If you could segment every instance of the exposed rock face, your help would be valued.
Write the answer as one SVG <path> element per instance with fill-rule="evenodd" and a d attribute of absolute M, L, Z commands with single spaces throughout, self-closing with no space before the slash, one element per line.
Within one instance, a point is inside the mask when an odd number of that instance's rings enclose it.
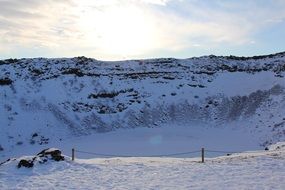
<path fill-rule="evenodd" d="M 38 163 L 42 164 L 49 161 L 62 161 L 64 160 L 64 156 L 61 155 L 61 151 L 57 149 L 53 148 L 48 148 L 50 149 L 46 149 L 37 154 L 36 156 L 27 158 L 21 159 L 18 164 L 18 168 L 24 167 L 29 168 L 33 167 L 36 164 L 34 163 Z"/>

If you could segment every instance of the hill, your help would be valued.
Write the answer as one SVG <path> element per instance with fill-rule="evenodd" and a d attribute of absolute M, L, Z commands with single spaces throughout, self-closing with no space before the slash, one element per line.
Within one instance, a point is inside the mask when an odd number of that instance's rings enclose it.
<path fill-rule="evenodd" d="M 135 147 L 139 146 L 147 153 L 164 151 L 163 147 L 173 145 L 172 150 L 184 150 L 185 144 L 190 142 L 197 147 L 189 147 L 195 149 L 206 144 L 225 148 L 227 144 L 243 143 L 231 148 L 237 151 L 254 149 L 262 149 L 271 144 L 285 140 L 285 53 L 279 53 L 265 56 L 246 57 L 224 56 L 208 56 L 185 59 L 164 58 L 158 59 L 115 61 L 101 61 L 84 57 L 52 59 L 41 58 L 25 59 L 10 59 L 0 61 L 0 158 L 6 159 L 11 156 L 17 156 L 49 146 L 54 146 L 70 150 L 71 146 L 79 146 L 88 149 L 110 152 L 114 151 L 139 153 Z M 148 150 L 147 144 L 153 148 L 153 144 L 160 145 L 152 150 Z M 133 143 L 133 148 L 125 149 L 130 146 L 130 139 Z M 183 139 L 179 144 L 179 139 Z"/>

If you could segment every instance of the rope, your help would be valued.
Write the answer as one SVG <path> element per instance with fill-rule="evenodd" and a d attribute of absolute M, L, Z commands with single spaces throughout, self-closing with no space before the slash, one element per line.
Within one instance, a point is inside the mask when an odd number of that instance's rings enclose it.
<path fill-rule="evenodd" d="M 201 150 L 185 152 L 176 153 L 166 154 L 148 155 L 141 155 L 143 156 L 137 155 L 129 155 L 111 154 L 106 154 L 93 152 L 89 152 L 85 151 L 75 150 L 75 152 L 86 154 L 95 155 L 95 156 L 110 157 L 167 157 L 176 156 L 187 155 L 201 152 Z M 205 152 L 214 153 L 220 153 L 227 154 L 240 153 L 238 152 L 228 151 L 214 150 L 205 150 Z"/>
<path fill-rule="evenodd" d="M 231 154 L 236 153 L 240 153 L 238 152 L 227 151 L 215 150 L 206 150 L 204 151 L 215 153 L 223 153 L 228 154 L 229 153 Z"/>
<path fill-rule="evenodd" d="M 142 156 L 126 155 L 109 154 L 105 154 L 99 153 L 90 152 L 75 150 L 75 152 L 87 154 L 99 156 L 110 157 L 163 157 L 176 156 L 183 155 L 192 154 L 200 152 L 200 150 L 196 151 L 186 152 L 176 153 L 168 154 L 152 155 Z"/>

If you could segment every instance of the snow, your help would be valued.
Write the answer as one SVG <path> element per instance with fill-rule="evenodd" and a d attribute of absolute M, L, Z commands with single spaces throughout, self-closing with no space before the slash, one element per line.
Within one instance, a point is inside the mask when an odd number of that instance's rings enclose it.
<path fill-rule="evenodd" d="M 260 151 L 240 153 L 229 156 L 213 158 L 207 158 L 205 163 L 200 163 L 200 158 L 128 158 L 90 159 L 86 160 L 80 159 L 73 162 L 67 157 L 67 161 L 57 162 L 51 162 L 42 165 L 38 164 L 34 168 L 30 169 L 22 168 L 16 169 L 15 164 L 15 160 L 0 166 L 0 189 L 91 189 L 183 189 L 258 189 L 272 189 L 281 190 L 285 188 L 285 151 L 284 147 L 277 149 L 273 149 L 269 151 Z M 285 145 L 285 143 L 279 143 L 279 145 Z"/>
<path fill-rule="evenodd" d="M 4 161 L 6 158 L 23 156 L 23 149 L 25 150 L 25 154 L 32 154 L 41 151 L 43 148 L 56 147 L 62 150 L 67 155 L 71 156 L 71 149 L 74 148 L 77 150 L 82 151 L 93 152 L 101 154 L 122 155 L 138 156 L 161 155 L 176 153 L 191 152 L 196 150 L 200 151 L 202 147 L 213 150 L 222 150 L 232 152 L 240 152 L 250 150 L 264 149 L 259 146 L 259 138 L 255 135 L 240 129 L 235 129 L 228 127 L 215 127 L 208 124 L 195 122 L 187 126 L 171 125 L 153 128 L 120 129 L 107 133 L 99 133 L 86 136 L 72 137 L 68 139 L 60 141 L 54 141 L 45 145 L 36 145 L 32 146 L 24 145 L 15 147 L 11 153 L 7 152 L 0 160 Z M 76 153 L 76 156 L 80 158 L 93 158 L 97 156 L 95 155 Z M 201 154 L 199 153 L 198 153 L 175 156 L 178 157 L 195 157 Z M 225 155 L 225 153 L 207 153 L 208 158 L 216 156 Z"/>
<path fill-rule="evenodd" d="M 210 85 L 209 88 L 210 94 L 214 95 L 220 93 L 225 95 L 231 97 L 238 95 L 240 96 L 247 95 L 258 90 L 267 90 L 271 88 L 273 86 L 280 84 L 280 85 L 284 85 L 284 81 L 279 79 L 275 77 L 275 73 L 273 72 L 261 72 L 257 74 L 252 74 L 240 72 L 236 72 L 238 73 L 225 73 L 216 78 Z"/>
<path fill-rule="evenodd" d="M 50 163 L 33 168 L 16 170 L 13 164 L 8 163 L 0 167 L 0 189 L 55 189 L 79 189 L 132 189 L 172 189 L 178 186 L 182 189 L 238 189 L 273 189 L 284 189 L 283 178 L 284 162 L 283 144 L 278 144 L 268 147 L 272 151 L 270 155 L 261 151 L 266 147 L 279 141 L 285 141 L 285 53 L 258 59 L 235 60 L 224 57 L 205 57 L 186 59 L 154 59 L 108 62 L 85 58 L 57 59 L 21 59 L 14 63 L 0 60 L 0 79 L 8 77 L 14 82 L 10 85 L 0 85 L 0 147 L 0 163 L 10 158 L 36 154 L 45 148 L 54 147 L 61 149 L 65 155 L 70 156 L 72 147 L 76 149 L 77 162 Z M 105 158 L 101 156 L 81 153 L 77 151 L 93 152 L 102 154 L 140 156 L 138 158 Z M 148 158 L 148 156 L 161 155 L 192 151 L 199 151 L 192 154 L 181 155 L 170 158 Z M 207 162 L 203 165 L 196 162 L 202 147 L 206 149 Z M 257 152 L 238 154 L 227 157 L 213 158 L 231 152 L 253 151 Z M 115 97 L 97 97 L 99 93 L 115 94 Z M 220 150 L 224 152 L 209 152 L 209 150 Z M 76 69 L 71 73 L 67 73 L 71 69 Z M 92 93 L 96 98 L 92 98 Z"/>
<path fill-rule="evenodd" d="M 78 58 L 66 59 L 21 59 L 18 63 L 0 65 L 1 72 L 15 82 L 10 86 L 0 86 L 0 144 L 4 149 L 0 154 L 0 161 L 10 158 L 32 153 L 51 146 L 58 147 L 68 154 L 72 147 L 87 151 L 95 151 L 100 153 L 146 155 L 160 154 L 200 149 L 201 147 L 227 150 L 236 152 L 262 149 L 269 144 L 284 140 L 282 123 L 284 118 L 285 94 L 282 90 L 285 86 L 285 77 L 276 77 L 276 71 L 284 62 L 284 57 L 277 56 L 270 59 L 260 60 L 238 61 L 221 58 L 214 60 L 207 57 L 183 60 L 169 59 L 142 60 L 136 61 L 104 62 L 90 59 L 82 64 Z M 133 88 L 131 92 L 121 93 L 113 98 L 87 98 L 91 94 L 118 92 Z M 71 74 L 65 75 L 61 73 L 71 68 L 79 68 L 83 73 L 90 74 L 81 77 Z M 222 64 L 243 69 L 243 72 L 230 72 L 218 68 Z M 114 113 L 99 114 L 98 109 L 102 105 L 115 109 Z M 35 77 L 32 72 L 34 68 L 42 70 L 43 74 Z M 203 71 L 216 71 L 214 75 L 200 74 L 194 74 Z M 127 108 L 120 112 L 116 107 L 121 103 Z M 148 73 L 136 78 L 129 74 Z M 278 84 L 280 93 L 271 92 Z M 238 104 L 242 96 L 247 96 L 246 101 Z M 262 68 L 267 64 L 272 65 L 269 70 Z M 254 67 L 264 71 L 253 72 Z M 83 158 L 90 158 L 85 155 L 79 155 Z M 89 109 L 85 105 L 94 106 Z M 101 76 L 91 76 L 96 73 Z M 173 80 L 165 79 L 170 76 Z"/>

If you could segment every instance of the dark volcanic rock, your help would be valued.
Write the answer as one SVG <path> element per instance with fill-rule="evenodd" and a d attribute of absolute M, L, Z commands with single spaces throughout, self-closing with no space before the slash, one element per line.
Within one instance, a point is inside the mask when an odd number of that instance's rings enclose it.
<path fill-rule="evenodd" d="M 30 168 L 34 166 L 34 160 L 23 159 L 19 161 L 21 162 L 18 163 L 18 168 L 21 168 L 22 166 L 28 168 Z"/>
<path fill-rule="evenodd" d="M 51 159 L 57 161 L 62 161 L 64 160 L 64 156 L 61 155 L 61 151 L 57 149 L 46 149 L 37 154 L 37 156 L 42 157 L 49 157 L 49 155 Z"/>
<path fill-rule="evenodd" d="M 64 156 L 62 156 L 61 151 L 58 149 L 53 148 L 49 148 L 42 151 L 35 156 L 33 157 L 21 159 L 19 163 L 18 164 L 18 168 L 24 167 L 29 168 L 33 167 L 36 164 L 34 163 L 38 163 L 42 164 L 45 163 L 49 161 L 61 161 L 65 160 Z"/>
<path fill-rule="evenodd" d="M 4 78 L 0 79 L 0 86 L 3 86 L 12 84 L 13 82 L 11 79 L 7 78 Z"/>

